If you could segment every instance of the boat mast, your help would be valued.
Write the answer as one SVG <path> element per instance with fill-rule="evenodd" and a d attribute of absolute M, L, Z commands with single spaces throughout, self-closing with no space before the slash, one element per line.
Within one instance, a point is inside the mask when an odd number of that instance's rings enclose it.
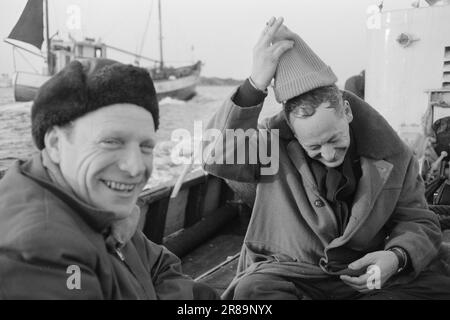
<path fill-rule="evenodd" d="M 158 4 L 159 22 L 159 35 L 160 59 L 160 69 L 163 69 L 164 65 L 163 56 L 163 45 L 162 28 L 162 24 L 161 5 L 161 0 L 158 0 Z"/>
<path fill-rule="evenodd" d="M 51 50 L 51 46 L 49 32 L 49 19 L 48 0 L 44 0 L 44 9 L 45 17 L 44 21 L 45 25 L 45 38 L 47 50 L 47 62 L 47 69 L 48 75 L 52 75 L 53 74 Z"/>

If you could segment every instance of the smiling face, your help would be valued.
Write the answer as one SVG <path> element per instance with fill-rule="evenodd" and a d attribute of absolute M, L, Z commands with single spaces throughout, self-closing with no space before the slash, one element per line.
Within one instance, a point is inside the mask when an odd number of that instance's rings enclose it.
<path fill-rule="evenodd" d="M 345 156 L 350 144 L 349 124 L 353 119 L 350 107 L 346 100 L 340 110 L 330 106 L 330 102 L 324 102 L 319 105 L 312 116 L 302 118 L 296 117 L 293 112 L 289 116 L 290 125 L 295 134 L 297 139 L 310 158 L 314 159 L 319 161 L 327 167 L 338 167 L 343 163 Z"/>
<path fill-rule="evenodd" d="M 139 195 L 151 174 L 153 166 L 153 151 L 156 141 L 156 135 L 152 115 L 141 107 L 130 104 L 116 104 L 93 111 L 74 121 L 69 133 L 64 129 L 55 127 L 46 135 L 46 147 L 52 160 L 58 163 L 63 176 L 77 197 L 94 207 L 114 212 L 118 219 L 126 217 L 131 213 Z"/>

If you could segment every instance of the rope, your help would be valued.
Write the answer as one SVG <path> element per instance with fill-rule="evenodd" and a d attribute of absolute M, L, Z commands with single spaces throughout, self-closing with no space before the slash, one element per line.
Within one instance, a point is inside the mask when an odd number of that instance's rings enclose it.
<path fill-rule="evenodd" d="M 143 56 L 142 55 L 142 52 L 144 47 L 149 27 L 149 22 L 150 24 L 151 17 L 153 10 L 153 0 L 152 0 L 150 6 L 149 14 L 147 18 L 143 36 L 142 38 L 140 50 L 139 49 L 138 56 Z M 140 58 L 141 57 L 138 57 L 136 60 L 137 64 L 139 62 Z"/>
<path fill-rule="evenodd" d="M 16 57 L 15 53 L 16 51 L 15 52 L 16 47 L 14 46 L 12 46 L 13 62 L 14 72 L 17 72 Z"/>

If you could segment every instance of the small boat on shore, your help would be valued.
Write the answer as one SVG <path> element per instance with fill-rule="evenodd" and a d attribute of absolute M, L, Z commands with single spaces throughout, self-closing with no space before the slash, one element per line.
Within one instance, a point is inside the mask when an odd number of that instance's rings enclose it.
<path fill-rule="evenodd" d="M 181 100 L 190 100 L 196 93 L 196 87 L 200 79 L 202 61 L 179 67 L 171 67 L 164 65 L 161 21 L 161 4 L 159 0 L 159 36 L 160 56 L 159 60 L 153 59 L 119 48 L 111 46 L 91 38 L 86 38 L 80 41 L 72 38 L 68 41 L 53 38 L 49 36 L 48 5 L 48 0 L 28 0 L 23 12 L 15 26 L 5 41 L 13 46 L 13 47 L 44 59 L 47 66 L 45 73 L 35 73 L 18 71 L 14 73 L 12 84 L 14 88 L 15 101 L 21 102 L 33 100 L 38 89 L 43 83 L 73 60 L 80 60 L 88 58 L 106 58 L 108 49 L 134 56 L 137 62 L 142 59 L 153 63 L 157 66 L 147 68 L 154 81 L 156 91 L 159 100 L 169 97 Z M 45 42 L 46 48 L 41 54 L 41 48 Z M 34 49 L 29 49 L 30 44 Z"/>

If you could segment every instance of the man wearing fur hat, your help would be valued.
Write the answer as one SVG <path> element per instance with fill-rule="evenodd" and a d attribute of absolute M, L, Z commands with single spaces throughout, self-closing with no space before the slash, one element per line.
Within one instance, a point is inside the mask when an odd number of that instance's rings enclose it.
<path fill-rule="evenodd" d="M 215 142 L 215 147 L 203 165 L 213 175 L 242 182 L 257 182 L 252 215 L 242 249 L 236 278 L 225 293 L 224 298 L 245 299 L 353 299 L 368 298 L 385 299 L 450 298 L 450 278 L 428 268 L 439 252 L 442 236 L 438 221 L 432 212 L 427 209 L 423 184 L 418 171 L 418 164 L 411 152 L 382 117 L 366 103 L 352 94 L 338 90 L 334 73 L 307 45 L 302 39 L 282 25 L 283 19 L 271 18 L 254 49 L 252 75 L 224 105 L 211 120 L 209 127 L 221 130 L 253 129 L 258 139 L 238 139 L 235 144 Z M 279 139 L 279 149 L 270 151 L 279 163 L 278 171 L 268 174 L 263 172 L 264 167 L 261 163 L 225 164 L 219 159 L 245 146 L 248 153 L 262 146 L 268 139 Z M 274 92 L 278 102 L 283 103 L 283 111 L 266 121 L 262 127 L 272 132 L 269 138 L 256 131 L 258 118 L 269 84 L 275 76 Z"/>
<path fill-rule="evenodd" d="M 74 61 L 44 84 L 39 90 L 31 111 L 33 140 L 40 151 L 27 161 L 17 161 L 0 181 L 0 299 L 198 299 L 215 298 L 215 293 L 209 288 L 197 283 L 181 273 L 180 260 L 165 248 L 151 242 L 137 229 L 139 212 L 136 202 L 152 171 L 153 153 L 159 120 L 159 109 L 153 82 L 146 70 L 105 59 L 93 59 L 82 62 Z"/>

